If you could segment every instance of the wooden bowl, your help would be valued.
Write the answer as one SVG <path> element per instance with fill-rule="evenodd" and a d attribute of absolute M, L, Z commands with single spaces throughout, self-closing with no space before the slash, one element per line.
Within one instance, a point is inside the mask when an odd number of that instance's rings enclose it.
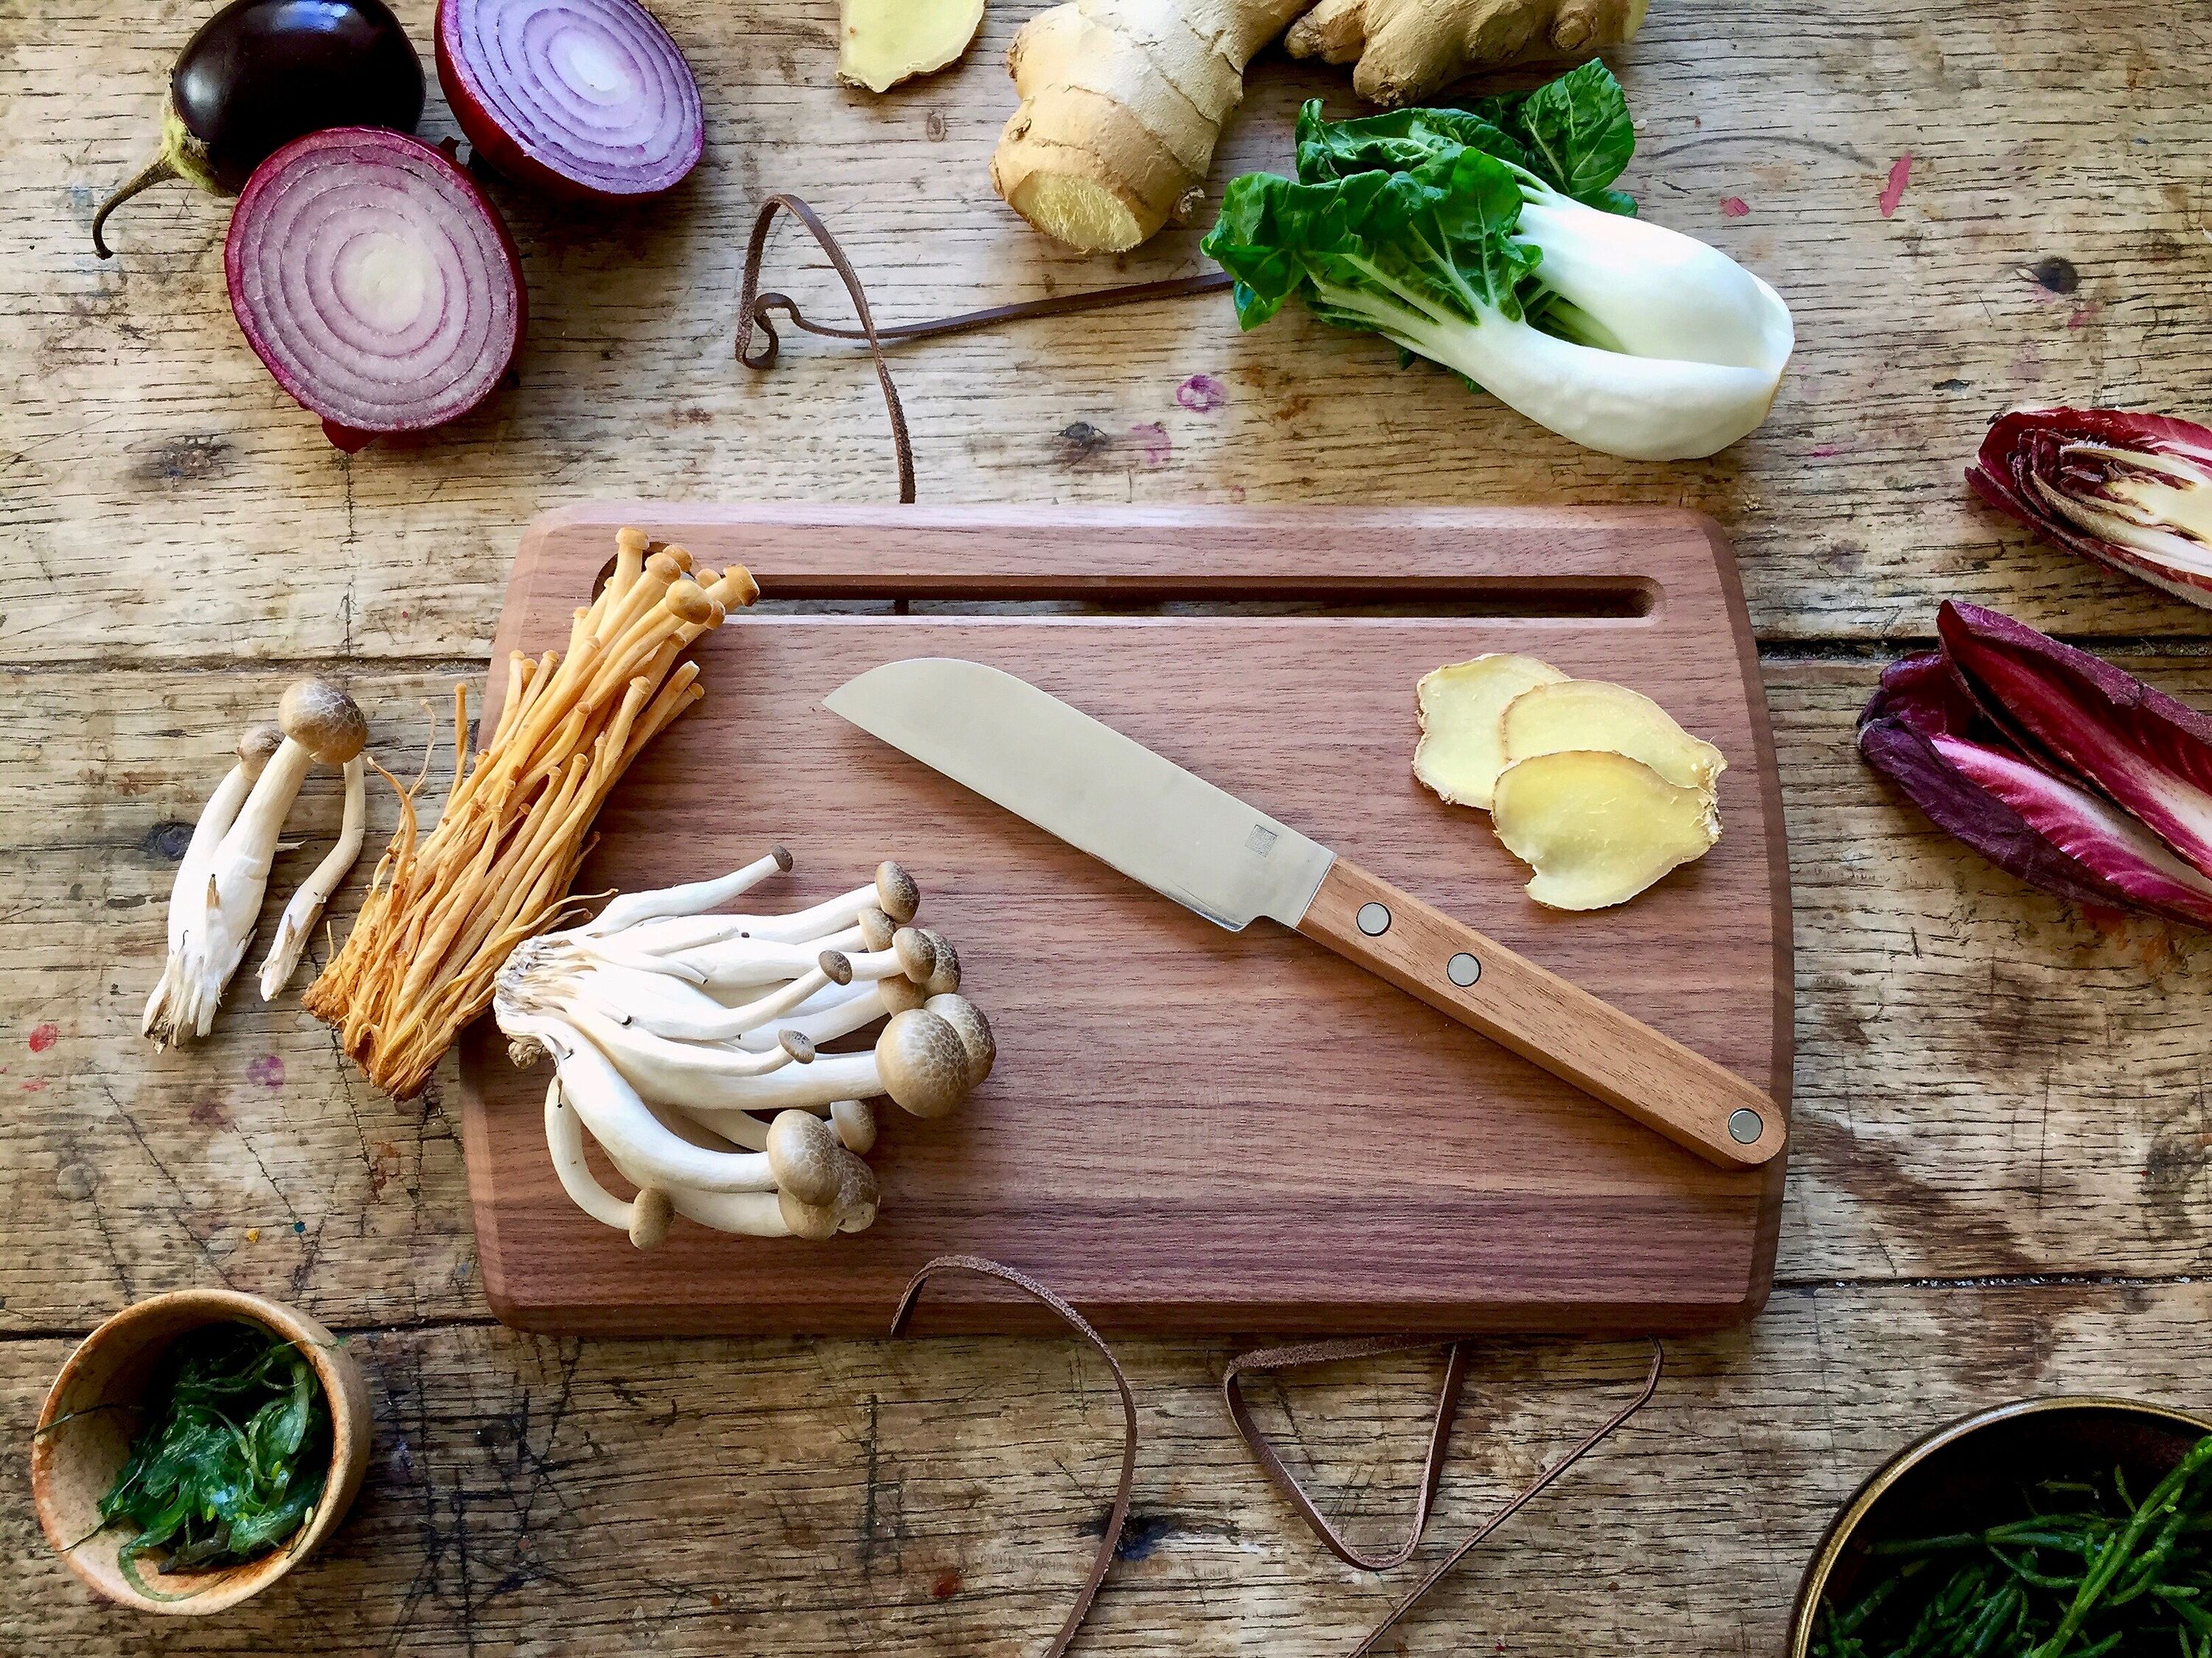
<path fill-rule="evenodd" d="M 2164 1406 L 2094 1396 L 2060 1396 L 2017 1401 L 1971 1415 L 1936 1429 L 1901 1451 L 1867 1479 L 1830 1523 L 1805 1570 L 1794 1606 L 1786 1650 L 1789 1658 L 1808 1658 L 1821 1603 L 1830 1594 L 1847 1604 L 1869 1561 L 1870 1546 L 1883 1540 L 1980 1529 L 2018 1512 L 2022 1478 L 2103 1478 L 2119 1467 L 2135 1492 L 2147 1491 L 2212 1429 L 2212 1419 Z"/>
<path fill-rule="evenodd" d="M 366 1470 L 370 1436 L 368 1391 L 360 1367 L 319 1322 L 279 1303 L 232 1291 L 191 1289 L 160 1295 L 126 1308 L 101 1324 L 71 1355 L 46 1396 L 31 1449 L 32 1493 L 46 1538 L 73 1572 L 97 1593 L 118 1603 L 152 1612 L 200 1617 L 233 1606 L 273 1582 L 313 1551 L 353 1503 Z M 332 1433 L 331 1460 L 320 1501 L 293 1538 L 246 1564 L 163 1575 L 149 1559 L 137 1562 L 138 1575 L 151 1588 L 186 1598 L 161 1600 L 142 1594 L 123 1578 L 117 1556 L 131 1533 L 123 1527 L 100 1530 L 99 1502 L 112 1485 L 143 1421 L 136 1406 L 164 1352 L 183 1334 L 211 1323 L 252 1323 L 297 1344 L 313 1368 L 330 1407 Z M 125 1401 L 135 1408 L 94 1411 L 91 1406 Z M 47 1429 L 71 1412 L 85 1413 Z"/>

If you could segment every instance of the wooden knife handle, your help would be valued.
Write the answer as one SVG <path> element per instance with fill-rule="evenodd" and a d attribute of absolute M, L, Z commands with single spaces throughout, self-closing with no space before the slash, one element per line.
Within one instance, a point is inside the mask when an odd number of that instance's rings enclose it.
<path fill-rule="evenodd" d="M 1734 1073 L 1341 858 L 1332 865 L 1297 930 L 1717 1166 L 1738 1169 L 1763 1164 L 1782 1149 L 1787 1133 L 1781 1112 L 1765 1094 Z"/>

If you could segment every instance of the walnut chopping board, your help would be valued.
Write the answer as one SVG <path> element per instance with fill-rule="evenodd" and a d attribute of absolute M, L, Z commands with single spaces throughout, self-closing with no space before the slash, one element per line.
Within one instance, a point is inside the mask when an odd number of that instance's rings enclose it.
<path fill-rule="evenodd" d="M 883 1333 L 908 1276 L 937 1253 L 981 1253 L 1032 1271 L 1109 1330 L 1150 1334 L 1475 1331 L 1680 1332 L 1723 1326 L 1756 1313 L 1770 1289 L 1784 1167 L 1720 1171 L 1317 947 L 1265 921 L 1229 935 L 844 723 L 820 699 L 852 674 L 901 656 L 962 655 L 1018 674 L 1738 1072 L 1787 1106 L 1791 1065 L 1790 914 L 1782 813 L 1763 691 L 1731 552 L 1710 520 L 1659 509 L 711 507 L 621 503 L 551 514 L 526 535 L 495 643 L 495 688 L 509 649 L 559 647 L 627 522 L 757 575 L 763 601 L 702 642 L 703 700 L 641 758 L 607 804 L 577 890 L 638 889 L 720 874 L 784 842 L 798 867 L 746 901 L 793 907 L 854 886 L 884 856 L 908 867 L 1000 1039 L 998 1069 L 958 1112 L 926 1124 L 879 1101 L 882 1216 L 872 1231 L 823 1244 L 726 1237 L 683 1222 L 651 1253 L 584 1216 L 560 1191 L 543 1141 L 544 1070 L 515 1070 L 488 1019 L 464 1045 L 464 1137 L 486 1295 L 507 1323 L 548 1333 Z M 1642 690 L 1724 752 L 1719 845 L 1627 906 L 1584 916 L 1541 911 L 1481 814 L 1442 804 L 1411 778 L 1414 682 L 1434 666 L 1509 649 Z M 945 1280 L 922 1306 L 920 1328 L 991 1332 L 1044 1329 L 1051 1318 L 981 1283 Z"/>

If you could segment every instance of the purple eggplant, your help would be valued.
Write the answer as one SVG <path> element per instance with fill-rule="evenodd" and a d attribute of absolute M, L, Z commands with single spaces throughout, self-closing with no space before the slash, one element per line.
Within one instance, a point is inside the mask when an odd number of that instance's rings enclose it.
<path fill-rule="evenodd" d="M 416 50 L 384 0 L 234 0 L 201 27 L 175 60 L 163 108 L 161 149 L 155 160 L 117 190 L 98 210 L 91 227 L 95 253 L 107 259 L 103 226 L 115 207 L 155 183 L 180 177 L 215 194 L 236 195 L 261 162 L 297 137 L 334 126 L 368 125 L 412 133 L 424 106 L 424 77 Z"/>

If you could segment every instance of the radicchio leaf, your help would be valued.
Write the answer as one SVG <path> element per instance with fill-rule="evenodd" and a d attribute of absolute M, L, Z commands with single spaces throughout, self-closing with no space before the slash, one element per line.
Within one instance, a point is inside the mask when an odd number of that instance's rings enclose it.
<path fill-rule="evenodd" d="M 1936 747 L 1937 740 L 1894 715 L 1876 715 L 1861 723 L 1858 743 L 1866 759 L 1893 783 L 1939 827 L 2033 887 L 2075 902 L 2112 907 L 2128 907 L 2136 900 L 2050 840 L 2014 808 L 1967 777 Z"/>
<path fill-rule="evenodd" d="M 2212 880 L 2193 869 L 2141 825 L 2107 802 L 2013 753 L 1948 735 L 1929 736 L 1931 748 L 1966 781 L 2011 808 L 2041 840 L 2119 894 L 2114 901 L 2212 929 Z"/>
<path fill-rule="evenodd" d="M 1883 716 L 1896 717 L 1923 734 L 1984 735 L 1990 727 L 1969 690 L 1959 680 L 1940 650 L 1904 658 L 1883 670 L 1878 690 L 1860 716 L 1860 726 Z"/>
<path fill-rule="evenodd" d="M 2212 607 L 2212 430 L 2167 417 L 2113 410 L 2061 408 L 2012 411 L 1994 424 L 1965 476 L 1981 498 L 2052 542 L 2202 607 Z"/>
<path fill-rule="evenodd" d="M 2025 749 L 2107 795 L 2154 832 L 2200 872 L 2212 875 L 2212 720 L 2100 659 L 1982 607 L 1952 601 L 1939 610 L 1938 632 L 1951 667 L 1987 715 Z"/>

